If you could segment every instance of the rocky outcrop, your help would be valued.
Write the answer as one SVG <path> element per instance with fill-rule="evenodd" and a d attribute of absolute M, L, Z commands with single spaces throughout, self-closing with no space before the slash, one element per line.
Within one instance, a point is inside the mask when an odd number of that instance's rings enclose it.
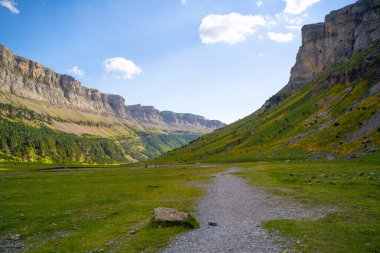
<path fill-rule="evenodd" d="M 32 61 L 19 56 L 15 56 L 9 49 L 0 44 L 0 93 L 7 94 L 11 94 L 19 98 L 28 99 L 35 101 L 43 102 L 56 107 L 67 108 L 98 115 L 127 119 L 135 123 L 140 123 L 142 126 L 156 130 L 182 131 L 198 133 L 206 133 L 218 128 L 225 126 L 222 122 L 214 120 L 208 120 L 201 116 L 190 114 L 184 114 L 167 111 L 160 112 L 153 107 L 137 105 L 131 106 L 126 106 L 124 98 L 118 95 L 106 94 L 102 93 L 95 89 L 90 89 L 82 86 L 79 81 L 68 75 L 63 75 L 56 73 L 52 70 Z"/>
<path fill-rule="evenodd" d="M 312 80 L 315 76 L 328 68 L 334 63 L 344 61 L 350 57 L 356 52 L 367 47 L 380 38 L 380 0 L 359 0 L 356 3 L 332 12 L 326 16 L 324 23 L 320 23 L 307 25 L 302 28 L 302 45 L 298 53 L 296 63 L 291 71 L 291 76 L 288 85 L 284 88 L 293 92 L 298 90 L 306 83 Z"/>
<path fill-rule="evenodd" d="M 189 131 L 202 132 L 202 130 L 207 132 L 211 130 L 217 129 L 226 125 L 220 121 L 214 120 L 208 120 L 201 116 L 191 114 L 187 113 L 176 113 L 169 111 L 160 111 L 156 109 L 152 106 L 143 106 L 139 104 L 137 105 L 131 105 L 127 106 L 127 110 L 130 115 L 141 124 L 147 126 L 147 127 L 157 125 L 155 126 L 160 126 L 163 128 L 175 130 L 185 129 Z"/>
<path fill-rule="evenodd" d="M 107 116 L 113 116 L 125 118 L 129 117 L 124 104 L 124 98 L 117 95 L 111 95 L 102 93 L 95 89 L 90 89 L 82 86 L 80 82 L 68 75 L 63 75 L 56 73 L 52 70 L 30 60 L 14 55 L 9 49 L 0 44 L 0 92 L 13 94 L 18 97 L 44 102 L 55 106 L 74 109 L 95 114 Z"/>

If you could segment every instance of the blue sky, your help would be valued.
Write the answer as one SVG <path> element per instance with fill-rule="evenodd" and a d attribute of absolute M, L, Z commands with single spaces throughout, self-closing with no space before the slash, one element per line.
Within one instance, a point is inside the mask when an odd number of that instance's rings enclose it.
<path fill-rule="evenodd" d="M 70 74 L 82 82 L 84 86 L 98 89 L 103 92 L 123 95 L 127 104 L 137 104 L 152 105 L 159 109 L 199 114 L 211 119 L 217 119 L 230 123 L 252 113 L 287 83 L 301 40 L 300 27 L 304 24 L 321 22 L 329 12 L 355 2 L 354 0 L 168 0 L 22 0 L 16 1 L 0 0 L 0 43 L 10 48 L 14 53 L 31 59 L 53 69 L 57 72 Z"/>

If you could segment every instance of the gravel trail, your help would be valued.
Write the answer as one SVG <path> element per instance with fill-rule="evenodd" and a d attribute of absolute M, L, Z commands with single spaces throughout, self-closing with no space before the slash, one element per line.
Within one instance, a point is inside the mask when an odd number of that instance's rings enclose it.
<path fill-rule="evenodd" d="M 232 168 L 225 172 L 217 174 L 214 181 L 205 187 L 209 194 L 199 202 L 197 210 L 200 223 L 200 228 L 178 236 L 174 238 L 168 247 L 160 252 L 165 253 L 178 253 L 182 252 L 187 253 L 240 252 L 238 253 L 258 252 L 262 253 L 269 252 L 279 252 L 286 245 L 286 241 L 282 238 L 270 236 L 269 233 L 261 228 L 261 221 L 275 219 L 299 219 L 312 217 L 316 218 L 319 215 L 314 211 L 305 208 L 300 205 L 283 198 L 266 193 L 263 188 L 249 186 L 245 180 L 230 173 L 236 172 L 239 168 Z M 209 226 L 208 222 L 216 222 L 218 226 Z"/>

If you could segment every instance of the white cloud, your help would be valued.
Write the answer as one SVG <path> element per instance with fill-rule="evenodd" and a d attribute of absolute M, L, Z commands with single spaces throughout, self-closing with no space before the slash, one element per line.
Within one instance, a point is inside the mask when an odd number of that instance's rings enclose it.
<path fill-rule="evenodd" d="M 114 57 L 116 58 L 111 58 L 107 59 L 103 62 L 105 69 L 108 72 L 112 72 L 121 74 L 121 76 L 116 76 L 117 79 L 123 78 L 124 79 L 131 79 L 136 75 L 138 75 L 142 73 L 142 69 L 138 66 L 132 61 L 124 58 L 122 57 Z"/>
<path fill-rule="evenodd" d="M 290 30 L 301 30 L 302 28 L 302 26 L 292 25 L 287 25 L 286 28 Z"/>
<path fill-rule="evenodd" d="M 282 33 L 268 32 L 267 36 L 268 34 L 269 39 L 274 41 L 284 43 L 292 41 L 294 39 L 294 35 L 291 33 Z"/>
<path fill-rule="evenodd" d="M 74 75 L 79 76 L 84 76 L 85 74 L 85 72 L 77 66 L 75 66 L 73 67 L 69 69 L 68 68 L 68 72 Z"/>
<path fill-rule="evenodd" d="M 284 10 L 285 13 L 297 15 L 300 14 L 309 7 L 321 1 L 322 0 L 283 0 L 286 2 L 286 6 Z"/>
<path fill-rule="evenodd" d="M 279 13 L 275 15 L 275 17 L 278 22 L 285 23 L 288 25 L 295 25 L 299 26 L 305 23 L 305 19 L 308 17 L 308 13 L 306 13 L 302 15 L 295 16 L 283 13 Z"/>
<path fill-rule="evenodd" d="M 0 3 L 0 5 L 8 9 L 14 14 L 19 14 L 20 12 L 18 8 L 15 6 L 18 4 L 13 1 L 9 0 L 1 0 Z"/>
<path fill-rule="evenodd" d="M 276 20 L 280 23 L 284 25 L 286 29 L 293 30 L 301 30 L 303 24 L 305 24 L 305 21 L 308 16 L 308 13 L 302 14 L 303 15 L 298 15 L 296 16 L 283 13 L 279 13 L 275 15 Z"/>
<path fill-rule="evenodd" d="M 185 5 L 187 2 L 187 0 L 181 0 L 181 4 Z"/>
<path fill-rule="evenodd" d="M 267 26 L 273 24 L 271 20 L 267 17 L 259 15 L 242 15 L 238 13 L 231 13 L 227 15 L 209 15 L 204 18 L 203 19 L 199 28 L 200 37 L 203 44 L 211 44 L 215 43 L 222 42 L 230 44 L 235 44 L 244 41 L 248 37 L 256 33 L 257 28 Z"/>
<path fill-rule="evenodd" d="M 261 0 L 257 0 L 256 3 L 257 7 L 261 7 L 263 3 L 263 1 Z"/>

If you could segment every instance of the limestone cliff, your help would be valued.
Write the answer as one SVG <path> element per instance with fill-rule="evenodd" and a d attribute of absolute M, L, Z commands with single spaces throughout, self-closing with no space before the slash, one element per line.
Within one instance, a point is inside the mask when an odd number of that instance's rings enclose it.
<path fill-rule="evenodd" d="M 104 94 L 95 89 L 89 89 L 81 86 L 81 83 L 70 76 L 56 73 L 52 70 L 30 60 L 14 55 L 9 49 L 4 46 L 0 45 L 0 92 L 13 94 L 18 97 L 44 102 L 55 106 L 74 109 L 95 114 L 106 116 L 112 116 L 128 118 L 128 115 L 124 105 L 124 100 L 121 96 L 115 95 Z"/>
<path fill-rule="evenodd" d="M 291 71 L 291 76 L 288 84 L 284 90 L 295 92 L 305 84 L 310 81 L 318 74 L 325 70 L 334 63 L 345 61 L 356 52 L 367 47 L 376 40 L 380 38 L 380 0 L 359 0 L 356 3 L 332 12 L 325 17 L 325 22 L 315 24 L 307 25 L 302 28 L 302 45 L 299 50 L 296 62 Z"/>
<path fill-rule="evenodd" d="M 131 105 L 127 106 L 127 110 L 133 118 L 143 125 L 149 127 L 156 126 L 158 125 L 165 129 L 170 130 L 185 130 L 195 132 L 206 132 L 223 127 L 225 124 L 219 121 L 215 120 L 208 120 L 201 116 L 187 113 L 176 113 L 169 111 L 160 111 L 156 109 L 152 106 L 143 106 L 139 104 L 137 105 Z"/>
<path fill-rule="evenodd" d="M 40 64 L 13 54 L 11 50 L 0 44 L 0 95 L 6 96 L 9 94 L 15 97 L 35 102 L 41 102 L 53 107 L 52 111 L 71 109 L 86 113 L 119 119 L 125 119 L 133 123 L 139 124 L 146 128 L 155 130 L 176 131 L 190 132 L 200 134 L 206 133 L 226 125 L 221 122 L 208 120 L 201 116 L 189 114 L 180 114 L 168 111 L 160 112 L 153 107 L 136 105 L 126 107 L 124 98 L 118 95 L 106 94 L 102 93 L 95 89 L 90 89 L 82 86 L 80 82 L 68 75 L 63 75 L 56 73 L 52 70 L 43 66 Z M 28 102 L 22 105 L 27 107 Z"/>

